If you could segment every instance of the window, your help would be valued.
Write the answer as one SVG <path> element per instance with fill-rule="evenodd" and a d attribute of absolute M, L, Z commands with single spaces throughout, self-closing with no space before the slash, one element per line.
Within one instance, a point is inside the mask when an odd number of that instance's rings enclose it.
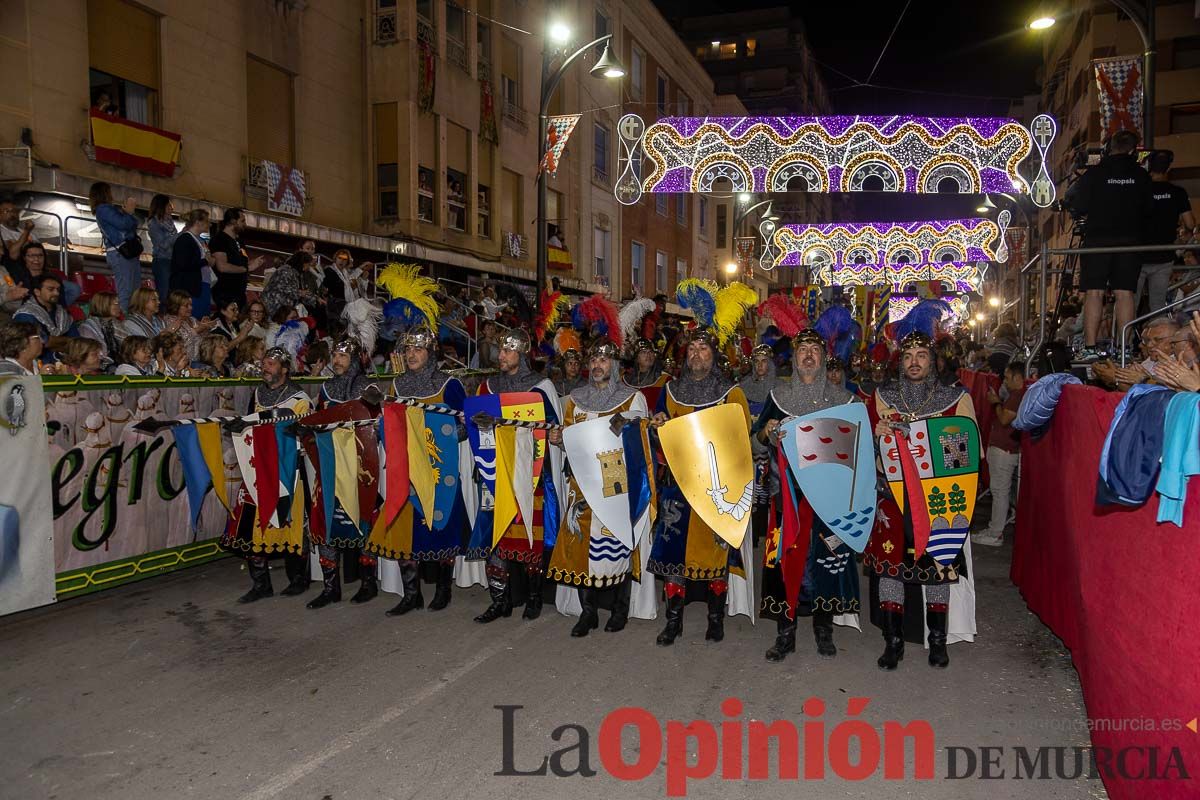
<path fill-rule="evenodd" d="M 675 196 L 676 208 L 676 221 L 679 226 L 687 226 L 688 222 L 688 210 L 687 195 L 679 194 Z"/>
<path fill-rule="evenodd" d="M 453 2 L 447 2 L 446 7 L 446 59 L 464 69 L 468 70 L 466 39 L 466 12 L 461 6 Z"/>
<path fill-rule="evenodd" d="M 609 18 L 598 9 L 596 9 L 594 23 L 594 38 L 598 39 L 611 33 L 610 22 Z M 602 43 L 596 46 L 597 57 L 602 53 L 606 43 Z"/>
<path fill-rule="evenodd" d="M 518 108 L 522 106 L 520 94 L 520 47 L 510 38 L 505 35 L 502 39 L 501 68 L 501 82 L 502 96 L 506 106 L 510 105 Z"/>
<path fill-rule="evenodd" d="M 159 53 L 159 16 L 121 0 L 88 0 L 87 8 L 90 105 L 103 104 L 108 112 L 132 121 L 153 126 L 158 125 Z"/>
<path fill-rule="evenodd" d="M 728 207 L 724 203 L 717 205 L 716 212 L 716 248 L 721 249 L 726 248 Z"/>
<path fill-rule="evenodd" d="M 431 114 L 419 114 L 417 125 L 417 146 L 418 178 L 416 204 L 418 221 L 433 223 L 437 221 L 435 192 L 437 184 L 436 176 L 438 116 Z"/>
<path fill-rule="evenodd" d="M 294 118 L 293 77 L 285 71 L 251 56 L 247 56 L 247 141 L 249 158 L 269 160 L 281 165 L 295 166 L 294 151 Z"/>
<path fill-rule="evenodd" d="M 594 230 L 593 252 L 594 262 L 594 278 L 601 282 L 607 282 L 609 278 L 611 236 L 610 231 L 597 227 Z"/>
<path fill-rule="evenodd" d="M 469 150 L 469 133 L 465 128 L 453 123 L 448 123 L 446 127 L 447 165 L 446 171 L 447 227 L 459 231 L 466 231 L 467 211 L 466 202 L 470 184 L 468 180 Z"/>
<path fill-rule="evenodd" d="M 699 199 L 698 207 L 699 219 L 699 227 L 702 234 L 707 233 L 707 224 L 708 198 L 701 196 Z"/>
<path fill-rule="evenodd" d="M 645 54 L 635 45 L 631 45 L 630 94 L 634 100 L 641 100 L 644 95 L 644 87 L 645 69 L 644 65 L 645 59 Z"/>
<path fill-rule="evenodd" d="M 478 178 L 480 182 L 477 187 L 477 215 L 478 221 L 477 234 L 483 238 L 491 238 L 491 218 L 490 214 L 491 194 L 490 186 L 492 179 L 493 150 L 495 146 L 490 143 L 481 141 L 479 145 L 478 164 Z"/>
<path fill-rule="evenodd" d="M 1176 70 L 1189 69 L 1200 67 L 1200 35 L 1176 38 L 1173 43 L 1174 52 L 1172 62 L 1172 69 Z"/>
<path fill-rule="evenodd" d="M 481 19 L 477 21 L 477 35 L 476 35 L 478 55 L 478 60 L 483 63 L 490 65 L 492 55 L 491 48 L 491 29 L 488 23 Z"/>
<path fill-rule="evenodd" d="M 416 4 L 418 17 L 422 18 L 427 22 L 432 23 L 434 17 L 433 10 L 433 0 L 416 0 Z"/>
<path fill-rule="evenodd" d="M 631 283 L 633 287 L 643 288 L 643 282 L 645 263 L 645 245 L 635 241 L 631 245 Z"/>
<path fill-rule="evenodd" d="M 691 101 L 689 96 L 683 92 L 677 89 L 677 100 L 676 104 L 678 116 L 690 116 L 691 112 Z"/>
<path fill-rule="evenodd" d="M 377 194 L 376 211 L 377 216 L 383 218 L 396 218 L 399 214 L 398 202 L 399 194 L 398 153 L 398 110 L 397 103 L 382 103 L 373 105 L 374 129 L 374 144 L 376 171 L 376 190 Z"/>
<path fill-rule="evenodd" d="M 604 183 L 609 182 L 609 133 L 608 128 L 600 124 L 595 124 L 594 133 L 593 178 Z"/>
<path fill-rule="evenodd" d="M 547 190 L 547 208 L 546 213 L 547 229 L 545 234 L 548 241 L 554 233 L 565 244 L 563 229 L 563 223 L 565 216 L 565 206 L 562 192 Z"/>
<path fill-rule="evenodd" d="M 737 47 L 736 43 L 724 43 L 719 46 L 719 59 L 734 59 L 737 55 Z"/>
<path fill-rule="evenodd" d="M 656 82 L 656 104 L 659 115 L 666 115 L 668 106 L 668 95 L 669 89 L 667 77 L 661 72 L 658 72 Z"/>
<path fill-rule="evenodd" d="M 682 281 L 688 277 L 687 260 L 680 258 L 676 258 L 676 269 L 675 282 Z"/>
<path fill-rule="evenodd" d="M 502 169 L 502 211 L 501 224 L 503 232 L 523 233 L 523 226 L 517 221 L 522 218 L 521 207 L 521 175 L 506 169 Z"/>
<path fill-rule="evenodd" d="M 668 215 L 668 196 L 664 193 L 657 193 L 655 196 L 655 202 L 656 212 L 660 215 L 664 217 Z"/>
<path fill-rule="evenodd" d="M 1169 130 L 1170 134 L 1191 133 L 1200 133 L 1200 104 L 1189 104 L 1185 105 L 1178 105 L 1170 107 Z"/>
<path fill-rule="evenodd" d="M 748 57 L 755 57 L 757 42 L 755 38 L 748 38 L 745 42 L 745 55 Z"/>
<path fill-rule="evenodd" d="M 667 284 L 667 269 L 668 257 L 666 253 L 660 250 L 656 252 L 656 271 L 655 278 L 657 291 L 665 291 Z"/>

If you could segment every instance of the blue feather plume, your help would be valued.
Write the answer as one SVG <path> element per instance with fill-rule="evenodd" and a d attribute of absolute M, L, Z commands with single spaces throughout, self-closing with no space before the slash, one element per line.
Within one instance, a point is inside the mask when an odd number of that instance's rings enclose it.
<path fill-rule="evenodd" d="M 703 328 L 712 327 L 716 309 L 715 292 L 698 279 L 689 279 L 680 283 L 677 292 L 677 300 L 682 307 L 692 311 L 699 326 Z"/>
<path fill-rule="evenodd" d="M 861 335 L 861 328 L 846 307 L 839 305 L 834 305 L 827 308 L 820 316 L 814 328 L 828 344 L 831 353 L 847 363 L 857 341 Z"/>
<path fill-rule="evenodd" d="M 398 324 L 406 329 L 430 323 L 427 316 L 417 305 L 403 298 L 398 298 L 390 301 L 383 306 L 383 313 L 385 320 L 394 325 Z"/>
<path fill-rule="evenodd" d="M 928 299 L 920 302 L 911 309 L 895 326 L 895 336 L 897 343 L 912 332 L 921 332 L 933 339 L 943 318 L 952 315 L 951 307 L 945 301 L 934 299 Z"/>

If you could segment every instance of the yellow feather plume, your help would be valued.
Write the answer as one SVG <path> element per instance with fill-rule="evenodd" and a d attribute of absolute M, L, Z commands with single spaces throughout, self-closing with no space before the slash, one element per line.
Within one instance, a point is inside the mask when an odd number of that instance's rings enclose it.
<path fill-rule="evenodd" d="M 439 287 L 436 281 L 420 274 L 421 268 L 418 264 L 405 264 L 392 262 L 378 275 L 377 284 L 389 293 L 392 299 L 402 299 L 408 301 L 427 317 L 431 326 L 435 329 L 440 310 L 434 295 Z"/>
<path fill-rule="evenodd" d="M 751 288 L 740 282 L 732 282 L 716 292 L 715 301 L 716 307 L 713 320 L 713 331 L 722 345 L 735 333 L 747 309 L 755 305 L 758 300 L 756 292 Z"/>

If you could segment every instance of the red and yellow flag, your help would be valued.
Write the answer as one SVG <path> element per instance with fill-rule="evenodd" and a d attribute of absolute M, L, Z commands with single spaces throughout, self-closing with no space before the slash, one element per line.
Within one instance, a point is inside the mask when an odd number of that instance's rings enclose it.
<path fill-rule="evenodd" d="M 179 160 L 181 149 L 181 134 L 162 130 L 94 110 L 90 112 L 92 139 L 97 161 L 166 177 L 172 177 Z"/>

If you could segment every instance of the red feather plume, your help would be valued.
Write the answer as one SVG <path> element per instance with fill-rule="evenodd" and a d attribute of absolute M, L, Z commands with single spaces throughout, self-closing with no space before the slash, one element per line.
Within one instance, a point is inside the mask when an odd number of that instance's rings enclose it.
<path fill-rule="evenodd" d="M 616 304 L 599 294 L 595 294 L 578 304 L 576 310 L 577 314 L 589 327 L 598 323 L 604 329 L 603 333 L 619 348 L 623 346 L 623 335 L 619 319 L 619 310 Z"/>
<path fill-rule="evenodd" d="M 809 321 L 803 309 L 784 293 L 776 293 L 761 304 L 758 309 L 759 313 L 769 317 L 782 334 L 788 337 L 793 337 L 801 331 L 809 326 Z"/>

